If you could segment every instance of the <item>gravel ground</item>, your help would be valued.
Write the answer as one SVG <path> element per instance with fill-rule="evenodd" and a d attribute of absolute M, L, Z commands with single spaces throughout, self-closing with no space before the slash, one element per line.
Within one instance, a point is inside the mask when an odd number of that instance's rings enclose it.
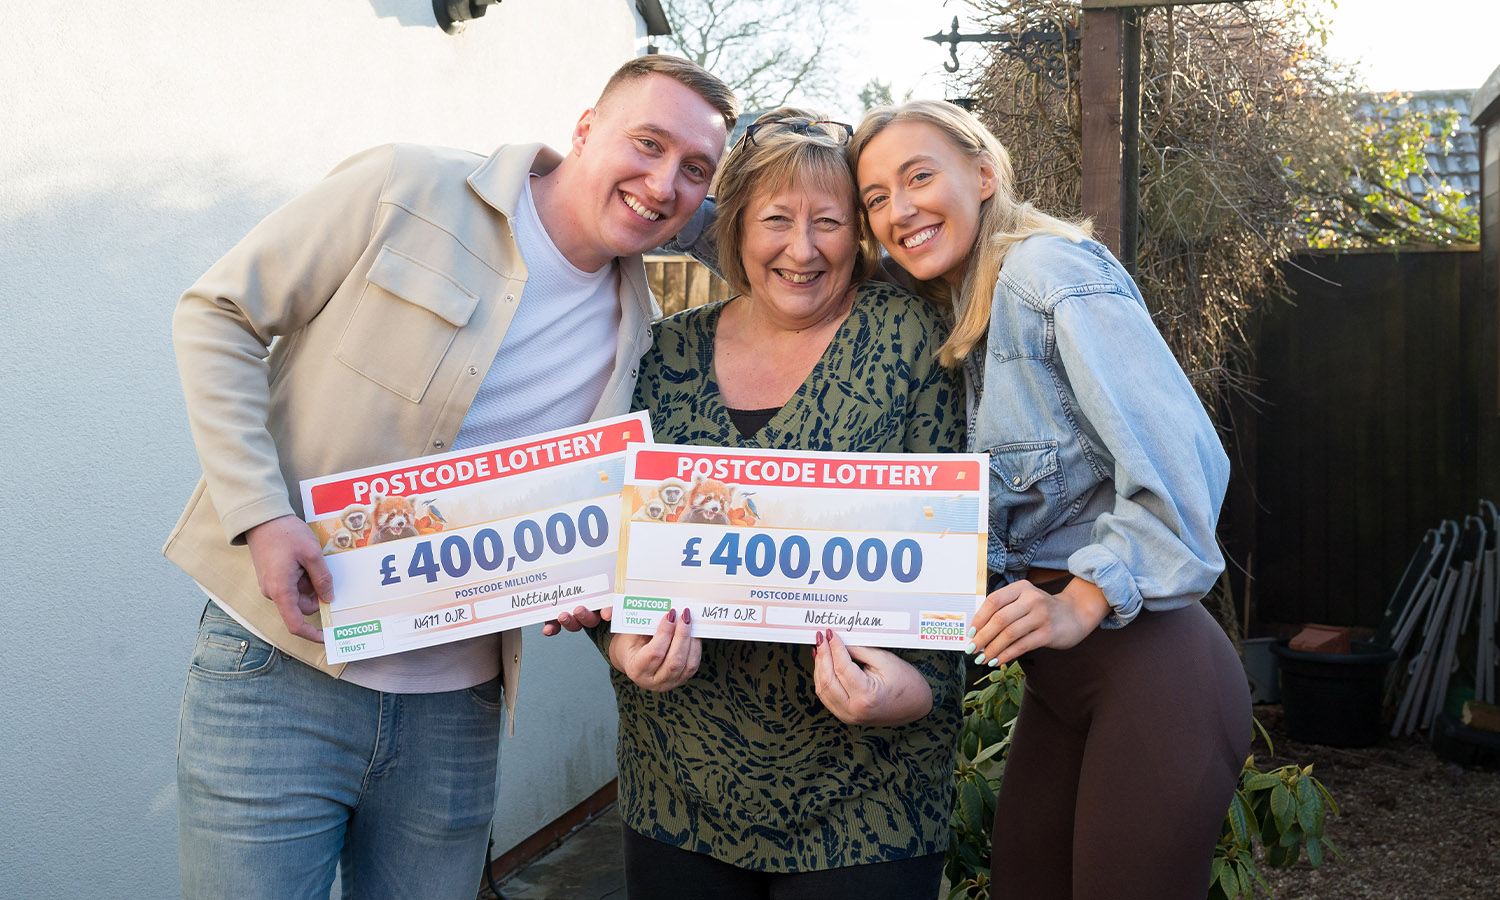
<path fill-rule="evenodd" d="M 1329 788 L 1342 814 L 1327 825 L 1326 832 L 1343 854 L 1315 871 L 1304 859 L 1290 869 L 1261 869 L 1279 900 L 1493 900 L 1500 897 L 1500 772 L 1460 766 L 1440 759 L 1422 738 L 1385 739 L 1376 748 L 1340 749 L 1292 741 L 1281 727 L 1279 706 L 1256 706 L 1256 715 L 1275 740 L 1276 756 L 1267 756 L 1263 743 L 1257 743 L 1257 764 L 1263 769 L 1286 764 L 1314 765 L 1313 773 Z"/>
<path fill-rule="evenodd" d="M 1282 729 L 1280 705 L 1257 706 L 1254 713 L 1275 740 L 1276 756 L 1267 755 L 1263 743 L 1256 743 L 1257 763 L 1263 770 L 1286 764 L 1314 765 L 1314 774 L 1328 787 L 1343 814 L 1327 824 L 1327 833 L 1344 857 L 1328 859 L 1321 870 L 1312 869 L 1305 859 L 1290 869 L 1261 868 L 1277 900 L 1495 900 L 1500 897 L 1500 772 L 1463 767 L 1441 760 L 1421 738 L 1389 739 L 1370 749 L 1340 749 L 1292 741 Z M 501 888 L 506 900 L 619 900 L 623 895 L 618 816 L 612 808 L 555 849 L 532 862 Z M 479 900 L 495 897 L 486 889 Z"/>

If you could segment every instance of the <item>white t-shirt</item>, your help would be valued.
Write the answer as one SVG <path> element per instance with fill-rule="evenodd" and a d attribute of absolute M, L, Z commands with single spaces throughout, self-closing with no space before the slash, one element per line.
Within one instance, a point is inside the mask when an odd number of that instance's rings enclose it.
<path fill-rule="evenodd" d="M 529 274 L 522 297 L 499 350 L 473 400 L 450 450 L 456 451 L 580 424 L 590 419 L 614 370 L 620 315 L 617 271 L 613 262 L 594 272 L 584 272 L 571 265 L 548 235 L 537 212 L 529 179 L 511 227 Z M 422 693 L 457 690 L 483 683 L 498 674 L 500 661 L 499 634 L 495 634 L 348 663 L 342 678 L 373 690 L 396 693 Z"/>

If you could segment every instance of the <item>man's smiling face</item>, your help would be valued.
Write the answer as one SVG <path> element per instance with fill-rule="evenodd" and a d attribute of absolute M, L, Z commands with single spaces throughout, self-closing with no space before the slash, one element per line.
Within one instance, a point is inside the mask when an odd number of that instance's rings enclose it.
<path fill-rule="evenodd" d="M 571 144 L 581 175 L 577 183 L 584 196 L 564 199 L 588 214 L 574 225 L 580 232 L 561 241 L 574 245 L 586 271 L 596 269 L 613 258 L 646 252 L 676 235 L 705 198 L 726 139 L 724 118 L 709 102 L 688 87 L 665 75 L 651 74 L 616 87 L 579 120 Z"/>

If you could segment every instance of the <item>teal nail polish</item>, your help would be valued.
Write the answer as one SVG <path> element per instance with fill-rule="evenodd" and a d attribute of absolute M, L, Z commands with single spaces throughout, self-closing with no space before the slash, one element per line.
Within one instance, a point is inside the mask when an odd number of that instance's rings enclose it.
<path fill-rule="evenodd" d="M 976 628 L 972 625 L 967 628 L 966 636 L 970 638 L 974 637 L 976 633 Z"/>
<path fill-rule="evenodd" d="M 965 652 L 971 654 L 977 652 L 977 649 L 972 639 L 967 641 L 965 645 Z"/>
<path fill-rule="evenodd" d="M 988 663 L 988 667 L 996 667 L 998 664 L 998 658 L 994 658 L 996 659 L 991 659 Z"/>
<path fill-rule="evenodd" d="M 974 660 L 975 664 L 983 664 L 985 661 L 985 654 L 980 653 L 975 656 Z"/>

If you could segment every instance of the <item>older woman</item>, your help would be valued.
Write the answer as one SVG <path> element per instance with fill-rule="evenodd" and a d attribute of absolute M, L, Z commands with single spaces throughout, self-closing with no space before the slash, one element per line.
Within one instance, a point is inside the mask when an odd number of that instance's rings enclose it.
<path fill-rule="evenodd" d="M 932 897 L 938 890 L 947 838 L 953 752 L 961 717 L 962 657 L 957 653 L 849 647 L 833 635 L 816 646 L 691 638 L 691 608 L 672 612 L 654 636 L 594 634 L 612 666 L 619 707 L 620 810 L 626 827 L 626 879 L 635 898 Z M 943 337 L 933 309 L 890 285 L 861 283 L 875 267 L 874 243 L 860 223 L 853 179 L 842 154 L 852 129 L 791 108 L 764 115 L 726 157 L 715 186 L 721 269 L 737 295 L 727 301 L 686 311 L 658 324 L 653 349 L 644 360 L 635 405 L 650 411 L 657 440 L 675 443 L 778 449 L 890 452 L 956 450 L 962 446 L 961 389 L 954 375 L 934 361 Z"/>

